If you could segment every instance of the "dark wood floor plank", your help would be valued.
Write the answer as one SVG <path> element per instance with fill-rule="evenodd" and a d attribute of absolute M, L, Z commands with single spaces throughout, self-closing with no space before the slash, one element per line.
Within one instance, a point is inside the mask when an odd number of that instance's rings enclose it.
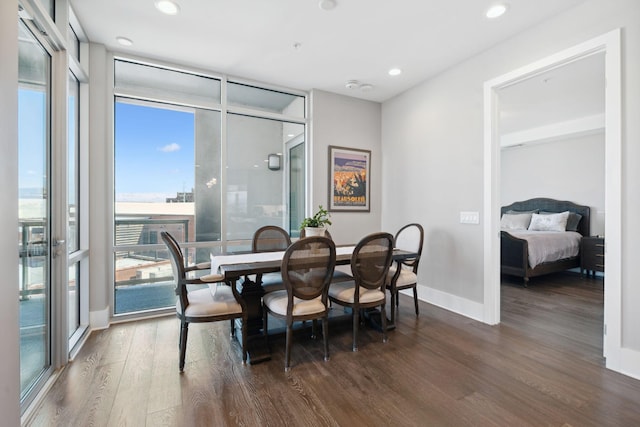
<path fill-rule="evenodd" d="M 178 373 L 178 319 L 171 317 L 119 324 L 93 334 L 74 362 L 66 367 L 33 418 L 31 425 L 255 426 L 398 426 L 623 426 L 640 425 L 640 381 L 605 369 L 602 353 L 603 281 L 570 273 L 532 279 L 527 289 L 518 281 L 506 278 L 502 287 L 501 325 L 489 326 L 421 302 L 419 318 L 414 315 L 412 299 L 402 295 L 396 330 L 389 333 L 389 341 L 383 344 L 381 334 L 366 324 L 360 328 L 359 352 L 351 352 L 351 320 L 330 323 L 330 361 L 323 361 L 322 339 L 310 340 L 309 330 L 298 330 L 294 336 L 291 371 L 284 373 L 284 338 L 271 339 L 272 360 L 258 365 L 242 365 L 239 343 L 229 338 L 229 322 L 191 325 L 184 373 Z"/>

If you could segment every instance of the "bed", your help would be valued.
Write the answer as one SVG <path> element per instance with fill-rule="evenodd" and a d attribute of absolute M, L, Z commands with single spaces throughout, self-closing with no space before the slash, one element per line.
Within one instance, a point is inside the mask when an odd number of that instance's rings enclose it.
<path fill-rule="evenodd" d="M 517 202 L 501 207 L 501 273 L 521 277 L 526 287 L 530 278 L 538 276 L 580 267 L 580 256 L 579 249 L 582 236 L 589 236 L 590 228 L 590 207 L 567 201 L 563 201 L 547 198 L 535 198 Z M 564 233 L 557 230 L 546 233 L 557 239 L 566 235 L 572 248 L 550 249 L 540 245 L 546 245 L 542 232 L 528 230 L 529 226 L 536 229 L 546 230 L 546 226 L 540 227 L 534 227 L 551 219 L 560 221 L 567 216 Z M 553 252 L 545 257 L 532 259 L 531 254 L 539 253 Z M 530 215 L 531 222 L 525 227 L 527 215 Z M 545 219 L 544 215 L 551 215 Z M 557 224 L 553 226 L 562 227 Z"/>

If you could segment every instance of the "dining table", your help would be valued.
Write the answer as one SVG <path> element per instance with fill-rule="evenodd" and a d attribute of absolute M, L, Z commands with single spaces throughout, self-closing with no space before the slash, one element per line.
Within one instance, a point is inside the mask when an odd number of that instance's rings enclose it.
<path fill-rule="evenodd" d="M 226 283 L 231 286 L 241 286 L 240 295 L 246 304 L 247 314 L 247 341 L 248 363 L 254 364 L 269 360 L 271 358 L 263 328 L 262 298 L 265 292 L 262 286 L 262 276 L 268 273 L 280 272 L 285 251 L 273 251 L 268 252 L 225 254 L 211 254 L 211 274 L 222 274 Z M 336 265 L 349 265 L 356 245 L 341 245 L 336 247 Z M 394 248 L 392 258 L 395 263 L 418 255 L 412 252 Z M 376 326 L 380 327 L 380 322 L 375 320 L 376 315 L 383 315 L 377 311 L 368 316 Z M 394 329 L 395 325 L 388 320 L 388 329 Z M 242 319 L 237 319 L 237 328 L 241 327 Z"/>

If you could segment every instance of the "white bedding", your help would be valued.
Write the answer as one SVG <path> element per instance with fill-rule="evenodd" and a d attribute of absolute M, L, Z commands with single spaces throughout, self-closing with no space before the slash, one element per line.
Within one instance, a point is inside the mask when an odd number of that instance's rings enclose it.
<path fill-rule="evenodd" d="M 581 237 L 580 233 L 571 231 L 559 232 L 550 231 L 504 230 L 515 237 L 528 241 L 528 248 L 529 264 L 531 268 L 535 268 L 536 266 L 545 262 L 555 261 L 566 258 L 578 256 Z"/>

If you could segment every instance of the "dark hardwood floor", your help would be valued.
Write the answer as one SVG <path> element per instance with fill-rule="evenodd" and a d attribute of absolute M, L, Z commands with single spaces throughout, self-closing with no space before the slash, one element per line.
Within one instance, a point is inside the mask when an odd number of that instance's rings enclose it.
<path fill-rule="evenodd" d="M 292 352 L 292 370 L 286 374 L 283 369 L 284 339 L 271 340 L 272 360 L 263 364 L 242 366 L 239 344 L 228 339 L 229 322 L 191 325 L 185 373 L 178 373 L 178 320 L 172 317 L 121 324 L 93 333 L 75 361 L 66 368 L 34 416 L 31 426 L 236 426 L 566 426 L 640 426 L 640 382 L 605 369 L 602 356 L 602 280 L 554 276 L 542 280 L 534 279 L 527 289 L 517 281 L 503 281 L 502 323 L 498 326 L 488 326 L 422 302 L 418 319 L 413 313 L 411 299 L 402 295 L 397 329 L 389 333 L 389 342 L 383 345 L 380 333 L 363 326 L 360 336 L 360 352 L 352 353 L 350 324 L 330 324 L 331 361 L 323 362 L 322 339 L 312 340 L 304 333 L 295 336 Z"/>

